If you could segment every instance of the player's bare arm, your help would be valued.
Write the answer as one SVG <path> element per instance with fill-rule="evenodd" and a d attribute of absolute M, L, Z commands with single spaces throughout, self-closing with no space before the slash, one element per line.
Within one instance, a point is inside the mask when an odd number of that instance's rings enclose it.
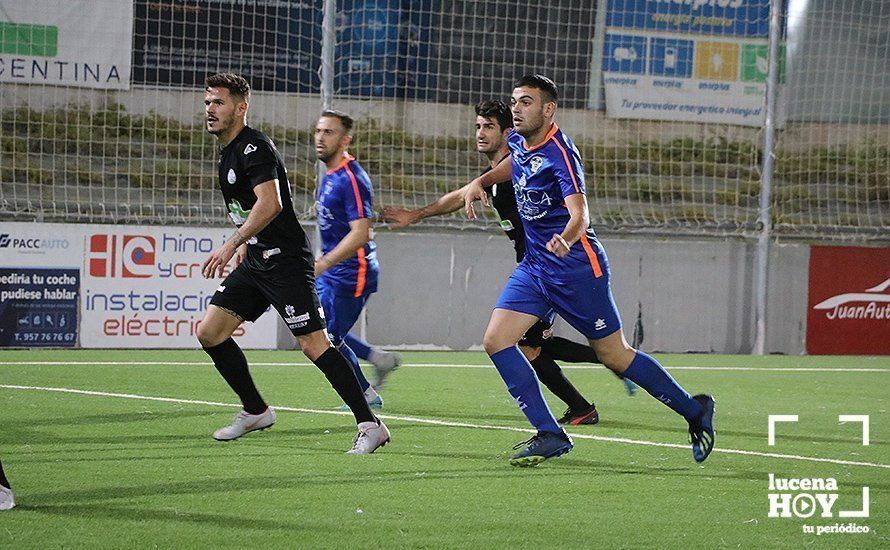
<path fill-rule="evenodd" d="M 408 209 L 400 207 L 385 207 L 382 211 L 382 216 L 384 220 L 388 222 L 389 227 L 396 229 L 403 228 L 409 225 L 416 223 L 425 218 L 451 213 L 460 209 L 464 204 L 464 196 L 467 186 L 452 191 L 444 195 L 437 200 L 429 204 L 417 209 Z"/>
<path fill-rule="evenodd" d="M 467 217 L 474 220 L 476 216 L 472 203 L 480 199 L 485 206 L 489 206 L 488 198 L 484 190 L 498 182 L 511 179 L 512 175 L 512 156 L 508 155 L 494 168 L 471 181 L 468 185 L 464 187 L 464 204 Z"/>
<path fill-rule="evenodd" d="M 244 224 L 236 230 L 230 238 L 213 252 L 204 263 L 202 267 L 202 275 L 206 278 L 211 278 L 215 276 L 222 276 L 223 270 L 228 262 L 239 248 L 246 245 L 247 241 L 265 228 L 282 210 L 278 189 L 278 180 L 269 180 L 254 187 L 254 192 L 257 197 L 257 200 Z"/>
<path fill-rule="evenodd" d="M 355 255 L 359 249 L 365 246 L 372 239 L 372 221 L 368 218 L 360 218 L 349 222 L 350 230 L 342 240 L 332 249 L 326 254 L 316 260 L 315 267 L 315 275 L 318 276 L 339 263 Z"/>
<path fill-rule="evenodd" d="M 565 203 L 570 215 L 570 219 L 563 231 L 559 234 L 554 234 L 550 241 L 546 244 L 547 249 L 558 257 L 565 257 L 569 252 L 571 246 L 579 240 L 589 224 L 589 213 L 585 194 L 580 193 L 576 193 L 565 198 Z"/>

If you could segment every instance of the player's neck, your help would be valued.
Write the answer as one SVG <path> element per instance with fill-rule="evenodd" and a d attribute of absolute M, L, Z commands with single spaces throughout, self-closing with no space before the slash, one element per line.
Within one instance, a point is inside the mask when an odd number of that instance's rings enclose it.
<path fill-rule="evenodd" d="M 543 142 L 548 134 L 552 127 L 553 122 L 551 121 L 541 126 L 535 133 L 530 136 L 525 138 L 526 145 L 529 149 L 535 147 Z"/>
<path fill-rule="evenodd" d="M 508 148 L 505 143 L 501 148 L 493 152 L 484 153 L 488 159 L 491 168 L 494 168 L 510 153 Z"/>
<path fill-rule="evenodd" d="M 325 162 L 326 167 L 328 170 L 332 170 L 336 168 L 348 155 L 348 151 L 344 149 L 333 155 Z"/>
<path fill-rule="evenodd" d="M 230 129 L 223 133 L 217 135 L 218 142 L 223 149 L 230 144 L 246 126 L 246 122 L 242 120 L 243 121 L 237 121 Z"/>

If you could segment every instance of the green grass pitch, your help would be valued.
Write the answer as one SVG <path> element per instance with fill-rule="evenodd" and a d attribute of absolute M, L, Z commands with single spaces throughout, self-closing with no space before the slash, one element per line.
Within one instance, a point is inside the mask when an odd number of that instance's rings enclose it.
<path fill-rule="evenodd" d="M 659 355 L 680 383 L 694 393 L 711 392 L 717 400 L 717 449 L 704 464 L 695 464 L 688 447 L 685 422 L 645 393 L 627 396 L 621 383 L 602 368 L 569 368 L 566 375 L 601 409 L 601 424 L 569 429 L 576 442 L 573 452 L 529 470 L 509 466 L 510 447 L 528 437 L 526 422 L 510 398 L 500 378 L 482 353 L 405 353 L 405 363 L 384 390 L 384 417 L 394 436 L 391 443 L 371 456 L 345 456 L 355 431 L 352 417 L 331 411 L 340 403 L 322 375 L 297 352 L 247 352 L 254 377 L 268 402 L 281 407 L 275 427 L 226 444 L 212 440 L 212 431 L 229 422 L 236 410 L 234 396 L 200 351 L 46 351 L 0 351 L 0 456 L 16 494 L 17 508 L 0 514 L 0 548 L 78 547 L 407 548 L 684 548 L 806 546 L 833 548 L 890 547 L 890 452 L 888 445 L 890 358 L 838 357 L 743 357 L 696 355 Z M 784 478 L 835 478 L 840 490 L 831 518 L 768 518 L 768 474 Z M 805 528 L 853 523 L 869 528 L 868 534 L 807 534 Z M 778 425 L 776 446 L 767 445 L 767 417 L 771 414 L 799 415 L 799 422 Z M 839 510 L 860 510 L 863 485 L 870 488 L 869 518 L 840 518 Z M 861 423 L 838 423 L 838 415 L 869 415 L 870 445 L 863 447 Z M 544 391 L 557 416 L 563 407 Z M 50 389 L 98 391 L 101 395 Z"/>

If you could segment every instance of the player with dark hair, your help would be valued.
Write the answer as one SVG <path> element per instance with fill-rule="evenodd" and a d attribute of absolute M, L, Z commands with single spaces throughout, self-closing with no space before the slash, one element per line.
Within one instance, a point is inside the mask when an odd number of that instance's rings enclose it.
<path fill-rule="evenodd" d="M 511 176 L 526 237 L 526 253 L 502 290 L 483 339 L 483 345 L 515 400 L 538 433 L 517 447 L 525 447 L 511 457 L 511 464 L 529 466 L 570 451 L 574 443 L 556 421 L 544 400 L 532 367 L 516 345 L 520 339 L 539 320 L 551 320 L 557 313 L 586 337 L 602 363 L 617 374 L 634 382 L 688 421 L 694 460 L 704 462 L 714 447 L 713 419 L 714 399 L 706 395 L 690 396 L 654 358 L 631 347 L 624 338 L 619 315 L 610 291 L 610 270 L 605 251 L 590 226 L 581 159 L 576 147 L 552 121 L 557 108 L 558 90 L 552 80 L 540 75 L 526 75 L 516 83 L 511 98 L 514 129 L 507 138 L 511 157 L 467 185 L 464 196 L 467 215 L 474 219 L 473 203 L 478 199 L 488 204 L 485 188 Z"/>
<path fill-rule="evenodd" d="M 316 288 L 327 318 L 327 332 L 333 343 L 347 359 L 354 371 L 370 407 L 380 409 L 383 405 L 382 398 L 364 376 L 354 351 L 343 341 L 357 320 L 370 295 L 376 292 L 379 270 L 372 226 L 373 206 L 373 186 L 366 172 L 348 151 L 352 138 L 353 119 L 344 112 L 328 110 L 322 113 L 315 125 L 314 139 L 317 157 L 326 165 L 327 171 L 318 188 L 316 199 L 316 207 L 322 254 L 315 262 Z M 390 371 L 376 366 L 378 386 L 382 384 Z"/>
<path fill-rule="evenodd" d="M 0 463 L 0 511 L 12 509 L 15 506 L 14 495 L 7 478 L 3 470 L 2 463 Z"/>
<path fill-rule="evenodd" d="M 231 219 L 236 227 L 234 234 L 213 252 L 203 264 L 202 273 L 206 279 L 222 275 L 230 259 L 236 256 L 237 266 L 218 287 L 198 328 L 198 339 L 222 376 L 241 399 L 243 407 L 232 423 L 214 433 L 216 440 L 234 440 L 251 431 L 267 429 L 275 423 L 275 413 L 262 398 L 252 380 L 244 353 L 230 336 L 242 322 L 255 320 L 272 304 L 296 338 L 302 351 L 324 374 L 337 393 L 353 412 L 359 431 L 348 454 L 370 454 L 390 440 L 389 430 L 370 410 L 348 361 L 331 343 L 326 334 L 324 313 L 315 290 L 314 260 L 307 237 L 294 214 L 284 162 L 269 137 L 246 125 L 246 115 L 249 107 L 250 87 L 243 77 L 229 73 L 212 75 L 206 80 L 205 107 L 206 130 L 217 137 L 221 149 L 219 155 L 219 184 Z"/>
<path fill-rule="evenodd" d="M 599 363 L 595 353 L 589 346 L 552 335 L 552 324 L 540 319 L 517 344 L 530 362 L 541 382 L 568 407 L 558 423 L 573 425 L 598 423 L 599 415 L 594 403 L 588 402 L 566 377 L 554 359 L 576 362 Z M 478 103 L 475 107 L 476 149 L 487 157 L 490 165 L 484 172 L 491 170 L 510 154 L 507 144 L 507 138 L 513 125 L 509 107 L 502 100 L 489 100 Z M 517 263 L 522 261 L 525 251 L 525 236 L 514 193 L 512 183 L 509 178 L 486 189 L 490 200 L 499 218 L 501 227 L 513 244 Z M 448 193 L 432 203 L 420 208 L 411 210 L 397 207 L 386 207 L 383 211 L 383 218 L 390 222 L 392 228 L 402 228 L 429 217 L 450 213 L 459 210 L 464 204 L 463 199 L 464 187 Z"/>

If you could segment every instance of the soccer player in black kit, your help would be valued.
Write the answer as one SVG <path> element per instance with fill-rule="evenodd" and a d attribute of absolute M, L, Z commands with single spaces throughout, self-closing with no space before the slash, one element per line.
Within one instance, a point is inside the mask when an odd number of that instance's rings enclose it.
<path fill-rule="evenodd" d="M 594 403 L 588 402 L 566 377 L 554 359 L 577 363 L 599 363 L 594 351 L 588 346 L 552 335 L 552 327 L 544 321 L 538 321 L 525 335 L 519 343 L 520 348 L 529 360 L 541 382 L 568 407 L 558 423 L 572 425 L 598 423 L 599 415 Z M 509 153 L 506 137 L 513 125 L 510 108 L 502 100 L 489 100 L 476 104 L 476 149 L 488 157 L 490 165 L 483 173 L 498 165 Z M 498 215 L 501 227 L 514 246 L 517 264 L 524 258 L 526 243 L 522 223 L 518 210 L 512 182 L 508 180 L 494 185 L 489 189 L 491 203 Z M 445 195 L 429 205 L 413 210 L 395 207 L 384 208 L 383 217 L 394 228 L 406 227 L 425 218 L 457 211 L 464 206 L 462 187 Z M 637 387 L 627 380 L 628 392 L 632 395 Z"/>
<path fill-rule="evenodd" d="M 370 454 L 390 440 L 390 431 L 370 410 L 349 363 L 331 343 L 325 331 L 324 315 L 315 289 L 314 260 L 307 237 L 294 212 L 285 168 L 281 156 L 269 137 L 245 124 L 250 98 L 250 86 L 243 77 L 228 72 L 211 76 L 206 80 L 205 117 L 207 131 L 216 136 L 221 147 L 219 155 L 219 183 L 229 215 L 237 229 L 203 264 L 202 273 L 205 278 L 221 276 L 228 262 L 235 256 L 237 266 L 219 286 L 198 329 L 198 340 L 226 381 L 242 401 L 243 408 L 231 424 L 216 431 L 213 437 L 218 440 L 233 440 L 251 431 L 269 428 L 275 423 L 275 413 L 264 401 L 251 378 L 245 356 L 231 336 L 242 322 L 256 320 L 270 305 L 274 307 L 296 337 L 302 351 L 323 373 L 341 398 L 352 410 L 359 429 L 349 454 Z"/>

